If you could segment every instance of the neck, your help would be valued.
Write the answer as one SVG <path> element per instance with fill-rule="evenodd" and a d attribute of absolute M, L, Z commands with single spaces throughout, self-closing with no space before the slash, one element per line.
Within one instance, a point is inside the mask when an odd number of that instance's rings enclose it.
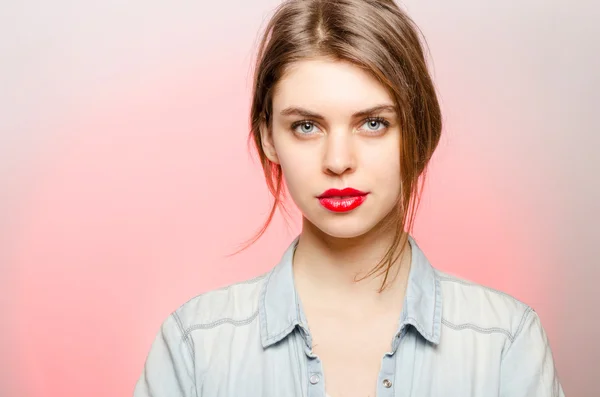
<path fill-rule="evenodd" d="M 307 292 L 305 296 L 332 302 L 343 300 L 361 306 L 388 300 L 396 302 L 404 294 L 411 263 L 411 251 L 409 242 L 402 255 L 392 265 L 388 274 L 386 289 L 379 293 L 385 275 L 379 273 L 357 281 L 368 274 L 381 260 L 392 243 L 395 230 L 373 230 L 363 235 L 352 238 L 338 238 L 327 235 L 303 218 L 303 227 L 295 253 L 293 263 L 295 280 L 299 291 Z M 399 246 L 398 251 L 403 248 Z"/>

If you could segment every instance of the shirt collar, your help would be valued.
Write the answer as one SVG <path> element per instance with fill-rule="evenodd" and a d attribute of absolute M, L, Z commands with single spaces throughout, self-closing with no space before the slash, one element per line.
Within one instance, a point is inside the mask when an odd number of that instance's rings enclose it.
<path fill-rule="evenodd" d="M 282 340 L 298 326 L 305 331 L 308 329 L 301 305 L 294 283 L 292 264 L 293 255 L 299 240 L 298 235 L 288 247 L 282 256 L 280 261 L 268 275 L 261 292 L 259 304 L 259 314 L 262 346 L 266 348 Z M 432 343 L 439 344 L 441 327 L 442 301 L 440 282 L 434 269 L 413 238 L 409 236 L 409 240 L 412 250 L 412 261 L 406 293 L 397 334 L 401 333 L 408 324 L 412 325 L 423 337 Z M 393 343 L 393 351 L 397 349 L 397 343 Z M 400 339 L 394 337 L 394 342 Z"/>

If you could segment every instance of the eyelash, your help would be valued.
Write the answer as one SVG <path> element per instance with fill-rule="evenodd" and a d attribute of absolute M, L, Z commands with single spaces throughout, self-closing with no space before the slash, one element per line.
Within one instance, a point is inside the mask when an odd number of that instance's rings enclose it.
<path fill-rule="evenodd" d="M 373 135 L 378 134 L 386 130 L 390 126 L 390 122 L 384 118 L 380 117 L 371 117 L 364 120 L 362 124 L 369 122 L 373 122 L 373 121 L 381 123 L 385 127 L 379 130 L 373 131 L 368 131 Z M 295 133 L 296 128 L 304 124 L 309 124 L 313 125 L 317 124 L 310 120 L 303 120 L 295 122 L 290 126 Z M 310 135 L 305 133 L 299 135 Z"/>

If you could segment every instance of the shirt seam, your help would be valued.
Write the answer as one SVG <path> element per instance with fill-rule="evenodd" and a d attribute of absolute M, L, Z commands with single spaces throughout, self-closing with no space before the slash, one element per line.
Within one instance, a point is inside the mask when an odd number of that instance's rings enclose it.
<path fill-rule="evenodd" d="M 436 298 L 436 289 L 437 285 L 436 275 L 434 271 L 433 273 L 433 289 L 434 309 L 432 315 L 432 320 L 431 324 L 432 328 L 431 329 L 430 338 L 433 338 L 435 323 L 435 318 L 437 306 Z"/>
<path fill-rule="evenodd" d="M 447 276 L 438 275 L 438 278 L 442 281 L 450 282 L 472 287 L 479 288 L 501 295 L 507 297 L 516 302 L 520 304 L 524 305 L 526 304 L 513 296 L 509 294 L 499 290 L 483 285 L 468 281 L 457 279 L 446 277 Z"/>
<path fill-rule="evenodd" d="M 432 322 L 432 339 L 439 343 L 441 330 L 441 326 L 440 325 L 441 321 L 442 299 L 443 299 L 440 282 L 438 278 L 438 274 L 434 271 L 433 273 L 434 277 L 434 308 Z M 435 321 L 437 317 L 438 321 Z M 437 333 L 435 332 L 437 327 Z"/>
<path fill-rule="evenodd" d="M 271 336 L 269 335 L 269 331 L 267 315 L 266 300 L 266 296 L 271 278 L 275 270 L 275 267 L 267 274 L 259 299 L 259 314 L 262 321 L 261 325 L 261 329 L 264 334 L 264 342 L 269 343 Z"/>
<path fill-rule="evenodd" d="M 185 342 L 188 349 L 191 357 L 194 361 L 195 357 L 195 355 L 191 345 L 191 342 L 187 336 L 187 334 L 185 330 L 180 317 L 177 313 L 178 312 L 173 312 L 172 315 L 175 320 L 176 323 L 182 336 L 182 340 Z"/>
<path fill-rule="evenodd" d="M 205 324 L 195 324 L 190 326 L 185 330 L 184 337 L 187 338 L 192 331 L 202 329 L 212 329 L 224 324 L 231 324 L 235 326 L 243 326 L 248 325 L 254 321 L 257 317 L 259 313 L 258 308 L 252 315 L 247 318 L 239 320 L 234 319 L 227 317 Z"/>
<path fill-rule="evenodd" d="M 240 285 L 248 285 L 256 283 L 260 281 L 266 277 L 268 273 L 265 273 L 250 279 L 237 282 L 218 288 L 210 290 L 200 294 L 198 294 L 190 298 L 179 307 L 178 310 L 185 307 L 193 301 L 197 299 L 201 298 L 209 294 L 212 294 L 216 292 L 223 292 Z"/>
<path fill-rule="evenodd" d="M 184 331 L 183 325 L 180 316 L 176 313 L 178 312 L 174 312 L 171 314 L 175 321 L 178 329 L 182 336 L 182 341 L 186 344 L 190 357 L 193 370 L 192 374 L 191 374 L 193 385 L 194 394 L 197 396 L 197 388 L 195 372 L 195 356 L 194 351 L 191 344 L 192 343 L 186 335 Z"/>
<path fill-rule="evenodd" d="M 507 348 L 502 358 L 502 362 L 504 358 L 508 353 L 510 349 L 514 344 L 514 342 L 516 339 L 520 334 L 524 327 L 526 321 L 529 317 L 530 313 L 535 311 L 530 307 L 528 306 L 524 312 L 522 316 L 518 326 L 515 332 L 514 337 L 510 344 Z"/>
<path fill-rule="evenodd" d="M 501 333 L 507 336 L 508 339 L 512 342 L 515 337 L 510 331 L 503 328 L 497 327 L 492 327 L 486 328 L 478 326 L 472 323 L 455 324 L 445 319 L 442 319 L 442 323 L 448 327 L 458 331 L 466 329 L 470 329 L 480 333 L 488 334 L 495 333 Z"/>

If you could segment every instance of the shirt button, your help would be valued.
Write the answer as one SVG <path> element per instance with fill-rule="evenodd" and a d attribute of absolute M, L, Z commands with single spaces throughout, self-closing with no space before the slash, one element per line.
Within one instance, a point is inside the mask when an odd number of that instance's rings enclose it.
<path fill-rule="evenodd" d="M 320 379 L 319 375 L 315 374 L 311 375 L 309 380 L 312 385 L 313 383 L 313 385 L 318 383 Z"/>
<path fill-rule="evenodd" d="M 387 388 L 391 388 L 392 384 L 392 382 L 388 379 L 384 379 L 383 382 L 384 387 Z"/>

